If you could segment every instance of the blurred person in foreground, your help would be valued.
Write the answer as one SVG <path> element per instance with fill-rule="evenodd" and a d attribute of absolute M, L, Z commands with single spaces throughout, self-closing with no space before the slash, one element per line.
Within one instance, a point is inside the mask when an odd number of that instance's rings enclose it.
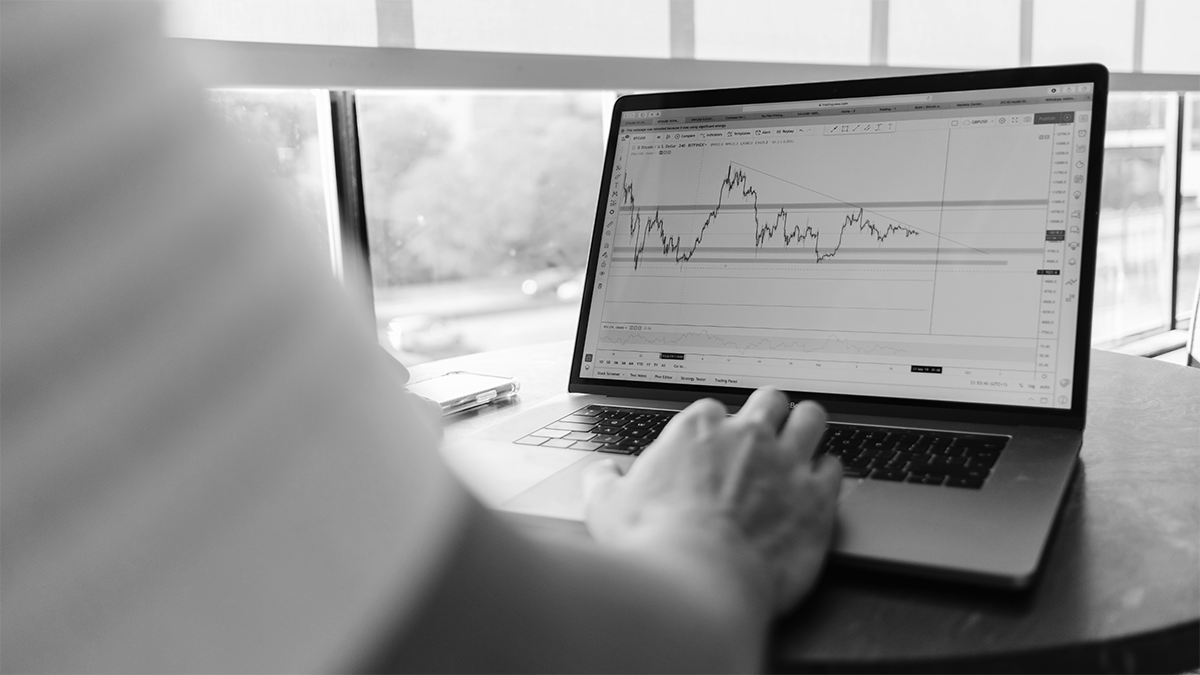
<path fill-rule="evenodd" d="M 768 623 L 811 590 L 829 546 L 841 471 L 836 461 L 811 462 L 825 417 L 814 403 L 790 408 L 780 392 L 762 389 L 733 418 L 715 401 L 699 401 L 677 417 L 626 476 L 603 462 L 587 477 L 588 523 L 596 544 L 535 540 L 511 528 L 471 498 L 439 462 L 439 429 L 412 402 L 331 277 L 281 218 L 262 180 L 207 116 L 201 87 L 161 36 L 158 7 L 137 3 L 3 2 L 0 23 L 0 253 L 3 352 L 0 367 L 0 570 L 0 667 L 6 672 L 419 670 L 504 671 L 746 671 L 762 667 Z"/>

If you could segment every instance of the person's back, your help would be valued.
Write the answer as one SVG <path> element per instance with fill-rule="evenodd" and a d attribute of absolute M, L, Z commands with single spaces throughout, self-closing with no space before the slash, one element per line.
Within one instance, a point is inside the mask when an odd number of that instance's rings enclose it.
<path fill-rule="evenodd" d="M 590 525 L 601 547 L 535 543 L 508 529 L 467 495 L 437 459 L 438 432 L 412 404 L 330 277 L 279 216 L 262 180 L 205 114 L 202 94 L 160 34 L 157 8 L 136 3 L 5 3 L 0 24 L 0 259 L 3 350 L 0 354 L 0 570 L 0 669 L 7 671 L 248 671 L 407 667 L 417 669 L 745 669 L 758 659 L 768 619 L 811 588 L 829 541 L 838 477 L 836 462 L 811 470 L 807 461 L 822 425 L 819 409 L 802 405 L 789 419 L 782 395 L 764 391 L 731 420 L 711 401 L 683 413 L 625 478 L 604 464 L 593 476 Z"/>

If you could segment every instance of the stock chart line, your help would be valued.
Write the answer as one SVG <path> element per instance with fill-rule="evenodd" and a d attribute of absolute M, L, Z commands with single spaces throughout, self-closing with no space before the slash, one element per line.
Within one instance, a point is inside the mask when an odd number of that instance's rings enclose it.
<path fill-rule="evenodd" d="M 823 252 L 820 248 L 820 231 L 813 228 L 807 218 L 803 228 L 799 226 L 788 227 L 788 211 L 782 206 L 772 218 L 760 219 L 757 191 L 749 182 L 746 172 L 731 163 L 719 189 L 717 204 L 708 214 L 689 247 L 684 242 L 683 236 L 669 235 L 659 209 L 655 209 L 654 216 L 643 221 L 641 210 L 637 208 L 633 182 L 623 182 L 623 206 L 628 206 L 630 211 L 629 231 L 633 244 L 634 270 L 638 269 L 648 241 L 656 232 L 663 256 L 673 255 L 675 264 L 691 261 L 703 240 L 707 229 L 718 218 L 727 195 L 739 189 L 742 200 L 751 202 L 754 220 L 754 242 L 756 252 L 779 233 L 786 247 L 798 241 L 802 245 L 812 239 L 814 259 L 817 263 L 836 255 L 841 246 L 847 228 L 856 225 L 860 233 L 865 232 L 881 243 L 893 234 L 900 233 L 907 237 L 920 235 L 919 229 L 891 223 L 882 228 L 865 217 L 865 210 L 852 204 L 846 204 L 857 211 L 846 215 L 838 232 L 837 244 Z"/>

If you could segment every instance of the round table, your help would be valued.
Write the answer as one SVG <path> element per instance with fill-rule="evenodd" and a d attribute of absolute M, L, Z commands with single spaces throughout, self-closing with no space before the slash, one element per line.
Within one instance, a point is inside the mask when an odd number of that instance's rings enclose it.
<path fill-rule="evenodd" d="M 1077 470 L 1049 545 L 1040 575 L 1031 588 L 1020 592 L 997 591 L 831 566 L 811 597 L 775 625 L 770 660 L 773 670 L 822 672 L 1178 672 L 1200 668 L 1200 370 L 1102 351 L 1093 351 L 1087 426 Z M 522 407 L 565 391 L 572 344 L 563 342 L 458 357 L 413 368 L 414 380 L 453 370 L 512 375 L 520 379 Z M 448 422 L 447 435 L 455 438 L 504 419 L 518 409 L 516 405 L 464 414 Z"/>

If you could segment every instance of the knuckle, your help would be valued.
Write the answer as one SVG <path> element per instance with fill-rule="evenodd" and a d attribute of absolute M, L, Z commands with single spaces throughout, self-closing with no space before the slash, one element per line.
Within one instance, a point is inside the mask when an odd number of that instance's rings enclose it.
<path fill-rule="evenodd" d="M 711 398 L 699 399 L 683 411 L 691 416 L 702 417 L 724 416 L 725 412 L 725 406 L 717 400 Z"/>

